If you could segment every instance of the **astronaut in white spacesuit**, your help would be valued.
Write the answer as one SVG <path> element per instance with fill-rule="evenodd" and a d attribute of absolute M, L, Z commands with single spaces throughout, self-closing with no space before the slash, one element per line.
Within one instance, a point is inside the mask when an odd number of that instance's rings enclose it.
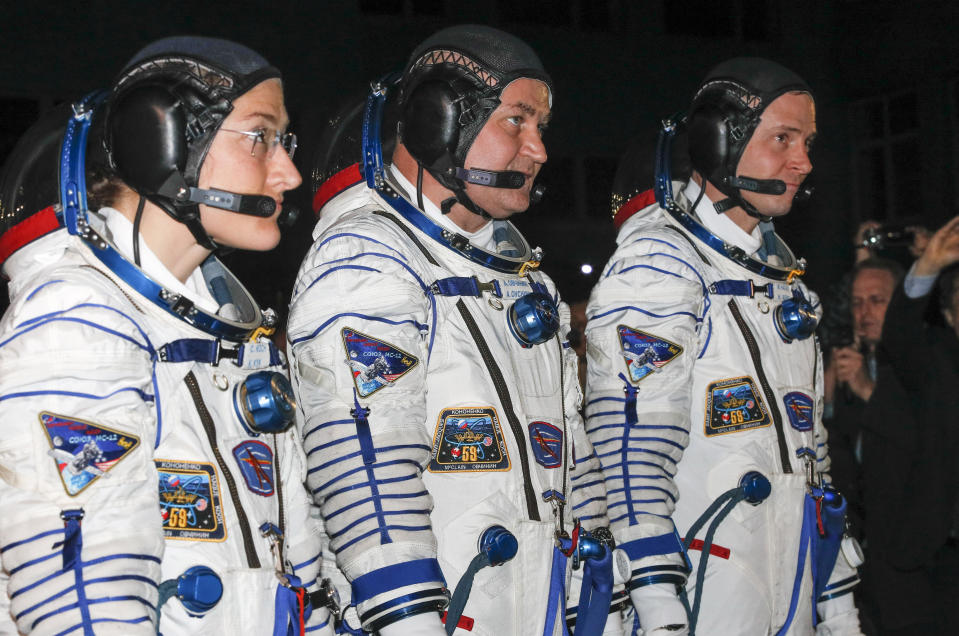
<path fill-rule="evenodd" d="M 140 51 L 124 69 L 111 89 L 49 114 L 18 145 L 2 184 L 4 274 L 10 278 L 11 305 L 0 323 L 0 401 L 3 405 L 0 440 L 0 540 L 5 582 L 0 633 L 267 634 L 333 633 L 319 576 L 320 522 L 310 517 L 302 447 L 292 423 L 294 406 L 282 354 L 267 338 L 274 320 L 211 253 L 218 246 L 267 251 L 278 243 L 283 194 L 302 181 L 291 160 L 295 142 L 288 125 L 280 73 L 254 51 L 230 41 L 196 37 L 163 38 Z"/>
<path fill-rule="evenodd" d="M 565 340 L 570 316 L 550 279 L 537 270 L 540 256 L 506 219 L 530 206 L 535 178 L 547 157 L 541 136 L 551 112 L 551 82 L 534 52 L 518 38 L 488 27 L 468 25 L 443 29 L 418 47 L 399 83 L 375 83 L 363 120 L 363 160 L 332 175 L 315 194 L 314 207 L 321 215 L 294 289 L 288 329 L 290 360 L 309 465 L 308 482 L 323 516 L 337 562 L 350 584 L 340 594 L 353 605 L 364 628 L 386 634 L 460 634 L 563 634 L 565 618 L 577 619 L 577 634 L 619 629 L 618 615 L 610 615 L 610 583 L 590 574 L 590 566 L 612 556 L 605 530 L 605 494 L 596 461 L 583 430 L 575 356 Z M 393 163 L 384 162 L 382 146 L 393 143 L 394 130 L 382 122 L 399 120 Z M 566 617 L 567 593 L 589 588 L 589 603 L 572 602 Z M 567 583 L 574 562 L 589 584 Z M 454 587 L 448 614 L 442 612 Z"/>
<path fill-rule="evenodd" d="M 844 537 L 843 501 L 828 485 L 826 436 L 822 424 L 822 368 L 813 332 L 818 320 L 817 301 L 799 279 L 805 267 L 772 230 L 771 218 L 788 214 L 812 167 L 807 153 L 816 133 L 814 100 L 807 84 L 794 73 L 766 59 L 739 58 L 717 65 L 699 88 L 685 121 L 665 121 L 657 159 L 657 191 L 637 193 L 626 188 L 614 203 L 619 243 L 591 296 L 588 311 L 587 427 L 609 490 L 608 512 L 615 540 L 631 560 L 630 596 L 645 634 L 686 634 L 698 615 L 699 634 L 809 634 L 817 629 L 820 634 L 859 634 L 859 623 L 851 592 L 857 581 L 858 547 Z M 672 184 L 668 178 L 671 135 L 686 127 L 693 174 L 688 182 Z"/>

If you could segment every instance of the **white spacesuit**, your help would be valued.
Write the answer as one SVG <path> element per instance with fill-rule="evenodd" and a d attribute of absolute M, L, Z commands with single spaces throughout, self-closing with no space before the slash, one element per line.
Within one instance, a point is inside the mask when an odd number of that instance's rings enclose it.
<path fill-rule="evenodd" d="M 0 323 L 0 398 L 4 411 L 0 449 L 0 543 L 6 582 L 3 600 L 3 633 L 220 634 L 274 634 L 333 633 L 320 588 L 321 529 L 304 486 L 306 467 L 299 437 L 289 425 L 294 408 L 283 355 L 267 338 L 274 316 L 262 310 L 232 274 L 210 254 L 181 280 L 153 248 L 156 230 L 143 231 L 118 209 L 87 210 L 87 150 L 101 148 L 103 132 L 90 133 L 91 121 L 104 121 L 106 130 L 123 116 L 114 95 L 92 95 L 60 113 L 60 135 L 38 135 L 46 147 L 27 149 L 40 159 L 20 171 L 32 177 L 3 175 L 3 208 L 32 214 L 3 229 L 4 273 L 10 280 L 11 305 Z M 278 72 L 248 48 L 222 40 L 190 37 L 159 40 L 133 58 L 144 74 L 125 74 L 137 103 L 166 116 L 157 100 L 180 107 L 172 91 L 192 90 L 198 110 L 207 96 L 191 74 L 199 55 L 205 65 L 203 80 L 231 79 L 237 93 L 217 93 L 218 116 L 204 120 L 189 139 L 176 126 L 184 117 L 175 111 L 164 137 L 174 154 L 205 153 L 230 107 L 242 115 L 254 108 L 276 115 L 284 111 Z M 300 180 L 287 155 L 251 157 L 249 143 L 235 143 L 212 150 L 224 166 L 237 156 L 285 186 Z M 25 184 L 45 183 L 60 170 L 59 205 L 38 211 L 18 205 Z M 146 209 L 146 226 L 158 219 L 180 229 L 180 219 L 152 202 L 163 198 L 142 181 L 136 186 L 151 196 L 150 208 L 141 195 L 137 221 Z M 105 147 L 121 170 L 130 164 L 114 142 Z M 141 135 L 121 137 L 139 149 L 151 147 Z M 147 167 L 162 163 L 161 157 L 140 156 Z M 240 100 L 260 86 L 258 102 Z M 156 86 L 174 86 L 161 94 Z"/>
<path fill-rule="evenodd" d="M 136 289 L 103 265 L 82 240 L 61 230 L 13 255 L 4 268 L 11 281 L 12 303 L 0 326 L 0 397 L 4 404 L 4 433 L 0 456 L 5 513 L 0 520 L 0 543 L 9 580 L 10 608 L 22 633 L 56 633 L 83 624 L 118 633 L 152 633 L 158 583 L 179 577 L 194 566 L 208 565 L 222 581 L 222 597 L 209 612 L 195 619 L 175 597 L 163 604 L 160 630 L 165 633 L 269 633 L 273 630 L 278 581 L 270 538 L 260 532 L 266 522 L 286 532 L 283 557 L 309 592 L 318 589 L 319 520 L 309 518 L 302 451 L 294 429 L 281 434 L 256 434 L 245 427 L 234 403 L 245 379 L 258 370 L 282 371 L 279 354 L 268 339 L 217 338 L 147 301 Z M 256 304 L 222 266 L 215 266 L 237 293 L 229 302 L 244 309 L 231 323 L 251 326 L 259 322 Z M 205 286 L 190 288 L 188 298 L 199 304 L 215 302 Z M 245 352 L 244 366 L 238 365 L 228 354 L 239 348 Z M 326 622 L 326 610 L 313 612 L 310 626 Z M 114 227 L 125 222 L 115 211 L 105 210 Z M 77 535 L 71 535 L 71 521 L 62 517 L 77 513 Z"/>
<path fill-rule="evenodd" d="M 646 625 L 685 624 L 685 615 L 672 593 L 662 597 L 662 583 L 682 584 L 687 574 L 679 542 L 703 512 L 750 471 L 758 471 L 771 482 L 771 495 L 757 506 L 740 502 L 716 529 L 703 591 L 696 589 L 690 574 L 690 596 L 702 593 L 700 626 L 714 634 L 761 634 L 773 626 L 790 625 L 788 633 L 803 634 L 812 632 L 812 572 L 805 559 L 797 573 L 803 524 L 804 501 L 810 476 L 815 483 L 829 467 L 821 419 L 821 364 L 815 339 L 785 341 L 776 326 L 777 308 L 797 292 L 811 295 L 797 277 L 776 275 L 800 267 L 788 248 L 771 231 L 759 238 L 727 227 L 721 240 L 700 225 L 699 237 L 655 203 L 650 191 L 620 228 L 617 247 L 592 294 L 587 311 L 589 354 L 587 416 L 590 438 L 603 466 L 609 490 L 609 515 L 616 542 L 630 555 L 633 569 L 632 595 Z M 767 277 L 718 252 L 712 245 L 724 243 L 751 253 L 761 249 L 766 261 L 776 265 Z M 840 555 L 830 582 L 844 582 L 832 592 L 853 586 L 856 572 Z M 692 541 L 688 555 L 695 573 L 704 544 L 702 532 Z M 699 187 L 691 181 L 677 199 L 684 210 L 699 193 Z M 719 217 L 705 196 L 696 207 L 697 215 Z M 852 602 L 850 595 L 831 603 Z"/>
<path fill-rule="evenodd" d="M 557 298 L 551 280 L 533 269 L 537 263 L 526 242 L 509 223 L 494 222 L 456 249 L 461 237 L 428 201 L 429 216 L 408 205 L 394 207 L 363 180 L 326 204 L 314 233 L 315 245 L 300 271 L 294 291 L 288 331 L 293 372 L 309 466 L 308 483 L 322 511 L 340 567 L 352 584 L 353 601 L 365 626 L 404 606 L 444 601 L 443 586 L 454 587 L 476 554 L 481 535 L 491 526 L 502 525 L 516 537 L 520 549 L 512 562 L 478 572 L 464 615 L 473 634 L 543 634 L 548 610 L 552 618 L 545 633 L 559 633 L 566 599 L 550 597 L 551 585 L 565 585 L 569 568 L 564 561 L 554 573 L 554 532 L 572 532 L 574 516 L 587 528 L 605 526 L 605 501 L 597 464 L 581 427 L 575 353 L 558 336 L 526 348 L 512 335 L 507 321 L 513 302 L 537 289 Z M 393 170 L 388 191 L 409 194 L 410 185 Z M 568 309 L 561 303 L 561 333 L 568 332 Z M 412 223 L 399 209 L 410 211 Z"/>

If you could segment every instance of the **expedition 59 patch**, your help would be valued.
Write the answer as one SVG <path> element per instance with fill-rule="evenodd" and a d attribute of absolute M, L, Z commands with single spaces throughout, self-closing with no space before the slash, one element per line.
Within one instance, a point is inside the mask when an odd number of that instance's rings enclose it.
<path fill-rule="evenodd" d="M 224 541 L 226 534 L 218 482 L 212 463 L 158 460 L 154 461 L 158 472 L 159 504 L 165 538 L 207 541 Z"/>
<path fill-rule="evenodd" d="M 53 458 L 67 494 L 73 496 L 78 494 L 101 476 L 110 477 L 105 474 L 139 444 L 139 439 L 135 436 L 117 431 L 91 422 L 45 412 L 40 412 L 39 418 L 47 435 L 51 448 L 47 453 Z"/>
<path fill-rule="evenodd" d="M 709 436 L 746 430 L 768 426 L 771 422 L 766 405 L 762 400 L 754 382 L 751 377 L 745 376 L 711 383 L 707 388 L 705 434 Z"/>
<path fill-rule="evenodd" d="M 347 356 L 347 362 L 350 367 L 359 397 L 365 397 L 394 382 L 412 369 L 418 362 L 417 358 L 389 344 L 348 328 L 343 328 L 341 332 Z"/>
<path fill-rule="evenodd" d="M 510 469 L 510 461 L 504 437 L 495 409 L 491 407 L 467 407 L 445 409 L 440 413 L 434 438 L 428 470 L 435 473 L 448 472 L 505 471 Z"/>
<path fill-rule="evenodd" d="M 621 352 L 626 363 L 628 376 L 631 382 L 637 383 L 651 373 L 657 372 L 664 366 L 676 358 L 684 350 L 681 346 L 643 331 L 633 329 L 624 325 L 619 325 L 617 329 L 621 347 Z"/>

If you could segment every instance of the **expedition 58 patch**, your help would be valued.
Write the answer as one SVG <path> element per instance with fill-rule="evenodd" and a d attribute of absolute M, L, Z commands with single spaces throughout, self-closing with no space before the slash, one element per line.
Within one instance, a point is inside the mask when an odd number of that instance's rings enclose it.
<path fill-rule="evenodd" d="M 631 382 L 637 383 L 651 373 L 657 372 L 664 366 L 676 358 L 684 350 L 681 346 L 643 331 L 633 329 L 624 325 L 619 325 L 617 329 L 621 347 L 621 352 L 626 363 L 628 376 Z"/>
<path fill-rule="evenodd" d="M 466 407 L 445 409 L 440 413 L 434 438 L 428 470 L 435 473 L 448 472 L 505 471 L 510 469 L 510 460 L 499 420 L 494 407 Z"/>
<path fill-rule="evenodd" d="M 47 435 L 51 448 L 47 453 L 53 458 L 65 489 L 68 495 L 74 496 L 82 491 L 101 476 L 110 477 L 105 474 L 139 444 L 139 439 L 135 436 L 117 431 L 91 422 L 45 412 L 40 412 L 39 418 Z"/>
<path fill-rule="evenodd" d="M 218 482 L 213 465 L 208 463 L 160 460 L 155 460 L 158 476 L 160 510 L 165 538 L 222 542 L 226 537 L 226 532 Z"/>
<path fill-rule="evenodd" d="M 754 382 L 751 377 L 745 376 L 711 383 L 707 388 L 705 434 L 709 436 L 746 430 L 768 426 L 771 422 L 766 405 L 762 400 Z"/>
<path fill-rule="evenodd" d="M 394 382 L 412 369 L 418 362 L 417 358 L 389 344 L 348 328 L 343 328 L 341 332 L 347 356 L 347 362 L 350 367 L 359 397 L 365 397 Z"/>

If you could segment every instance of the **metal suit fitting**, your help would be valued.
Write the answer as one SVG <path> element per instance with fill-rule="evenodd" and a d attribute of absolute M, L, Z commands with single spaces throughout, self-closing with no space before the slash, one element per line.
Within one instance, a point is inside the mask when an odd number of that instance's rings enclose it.
<path fill-rule="evenodd" d="M 250 375 L 234 389 L 234 406 L 244 425 L 255 433 L 278 433 L 287 429 L 294 421 L 296 406 L 292 386 L 284 374 L 273 371 L 260 371 Z"/>
<path fill-rule="evenodd" d="M 812 304 L 798 289 L 793 291 L 793 297 L 782 302 L 776 309 L 774 313 L 774 322 L 778 333 L 785 343 L 789 343 L 795 340 L 804 340 L 808 338 L 814 333 L 819 321 Z"/>
<path fill-rule="evenodd" d="M 512 559 L 518 553 L 518 542 L 515 536 L 507 529 L 499 525 L 493 525 L 485 530 L 480 537 L 478 544 L 479 552 L 486 554 L 491 566 L 499 566 Z"/>
<path fill-rule="evenodd" d="M 223 591 L 222 581 L 215 571 L 206 566 L 195 566 L 190 568 L 177 578 L 176 595 L 190 616 L 199 617 L 213 609 L 221 599 Z"/>
<path fill-rule="evenodd" d="M 541 292 L 532 292 L 517 299 L 509 309 L 507 316 L 507 322 L 511 333 L 525 349 L 548 341 L 559 331 L 559 311 L 557 305 L 548 295 Z"/>
<path fill-rule="evenodd" d="M 761 473 L 757 471 L 749 471 L 742 476 L 739 483 L 740 488 L 742 488 L 745 501 L 754 506 L 758 505 L 768 498 L 771 493 L 771 485 L 768 479 Z"/>

